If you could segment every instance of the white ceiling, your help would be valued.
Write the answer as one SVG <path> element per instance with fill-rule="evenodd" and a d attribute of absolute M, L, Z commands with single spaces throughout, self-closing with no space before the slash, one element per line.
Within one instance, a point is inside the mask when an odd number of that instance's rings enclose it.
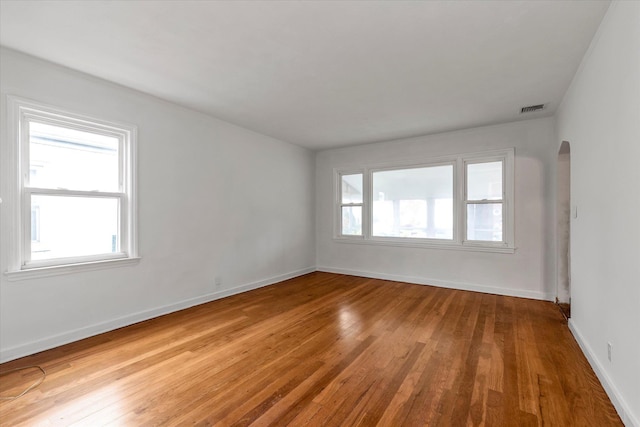
<path fill-rule="evenodd" d="M 558 106 L 610 2 L 597 1 L 293 1 L 267 2 L 197 1 L 1 1 L 0 6 L 0 44 L 158 96 L 276 138 L 314 149 L 351 145 L 551 115 Z M 519 114 L 520 107 L 548 102 L 547 110 L 523 116 Z"/>

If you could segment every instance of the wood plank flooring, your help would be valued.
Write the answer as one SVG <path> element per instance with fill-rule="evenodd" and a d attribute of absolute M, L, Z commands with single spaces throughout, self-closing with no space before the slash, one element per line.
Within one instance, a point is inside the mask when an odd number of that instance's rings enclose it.
<path fill-rule="evenodd" d="M 317 272 L 261 289 L 205 304 L 0 365 L 0 372 L 24 365 L 42 365 L 48 376 L 40 386 L 17 400 L 0 402 L 0 425 L 102 426 L 214 425 L 225 426 L 547 426 L 621 426 L 621 421 L 553 303 Z M 0 377 L 2 396 L 15 394 L 38 378 L 36 370 Z"/>

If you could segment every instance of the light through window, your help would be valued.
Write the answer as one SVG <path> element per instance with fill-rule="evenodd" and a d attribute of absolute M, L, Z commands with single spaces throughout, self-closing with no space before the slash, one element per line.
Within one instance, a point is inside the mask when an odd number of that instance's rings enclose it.
<path fill-rule="evenodd" d="M 34 122 L 29 122 L 29 152 L 30 170 L 37 172 L 30 175 L 29 186 L 42 188 L 96 191 L 119 191 L 119 161 L 120 141 L 118 137 L 103 135 L 85 131 L 80 131 L 60 126 Z"/>
<path fill-rule="evenodd" d="M 373 200 L 372 207 L 372 235 L 378 237 L 425 238 L 432 239 L 453 239 L 452 209 L 453 203 L 453 165 L 437 166 L 379 171 L 373 172 L 372 177 Z"/>

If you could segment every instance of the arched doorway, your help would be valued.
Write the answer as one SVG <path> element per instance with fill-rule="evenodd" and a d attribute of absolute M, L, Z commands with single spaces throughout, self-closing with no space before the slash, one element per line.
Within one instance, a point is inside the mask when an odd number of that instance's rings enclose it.
<path fill-rule="evenodd" d="M 556 227 L 557 245 L 557 286 L 556 301 L 566 318 L 570 318 L 571 288 L 571 276 L 570 219 L 571 214 L 570 195 L 570 145 L 568 141 L 563 141 L 558 152 L 557 169 L 557 189 L 556 193 L 557 219 Z"/>

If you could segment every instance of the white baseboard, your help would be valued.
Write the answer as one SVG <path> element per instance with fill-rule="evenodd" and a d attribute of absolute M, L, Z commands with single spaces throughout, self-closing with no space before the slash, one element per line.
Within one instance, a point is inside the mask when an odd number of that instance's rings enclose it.
<path fill-rule="evenodd" d="M 0 363 L 2 363 L 39 352 L 103 333 L 163 315 L 233 295 L 270 285 L 315 271 L 315 267 L 311 267 L 228 289 L 195 297 L 175 303 L 140 312 L 62 333 L 54 336 L 5 349 L 0 353 Z"/>
<path fill-rule="evenodd" d="M 404 282 L 415 284 L 426 285 L 461 290 L 465 290 L 493 294 L 526 298 L 540 300 L 553 301 L 556 296 L 551 294 L 537 291 L 523 290 L 495 287 L 477 284 L 460 282 L 446 281 L 421 277 L 398 275 L 375 272 L 352 270 L 322 266 L 324 267 L 317 267 L 317 271 L 334 273 L 371 278 Z"/>
<path fill-rule="evenodd" d="M 626 427 L 640 427 L 640 423 L 631 411 L 629 406 L 620 393 L 614 383 L 613 383 L 602 365 L 595 356 L 595 354 L 578 329 L 572 319 L 569 319 L 568 325 L 570 330 L 578 343 L 590 364 L 597 376 L 623 422 Z"/>

